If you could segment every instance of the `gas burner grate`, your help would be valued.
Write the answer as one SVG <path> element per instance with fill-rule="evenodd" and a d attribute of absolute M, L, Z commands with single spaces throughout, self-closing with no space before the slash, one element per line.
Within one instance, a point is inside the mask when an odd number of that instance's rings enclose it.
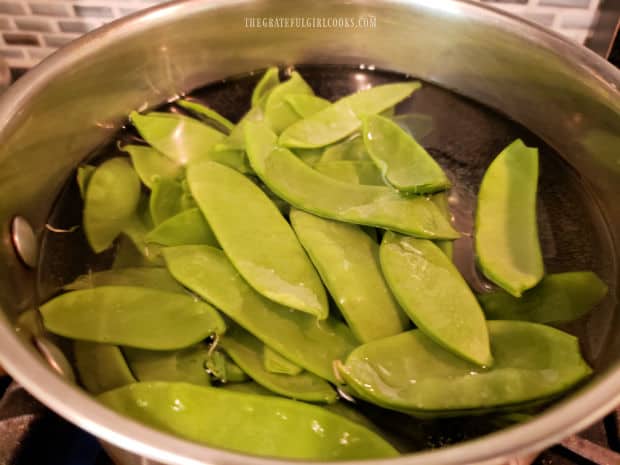
<path fill-rule="evenodd" d="M 95 438 L 62 419 L 47 409 L 34 399 L 21 387 L 7 378 L 0 378 L 0 465 L 114 465 L 102 450 Z M 620 408 L 607 417 L 576 436 L 566 439 L 562 444 L 546 450 L 536 458 L 532 465 L 620 465 Z"/>

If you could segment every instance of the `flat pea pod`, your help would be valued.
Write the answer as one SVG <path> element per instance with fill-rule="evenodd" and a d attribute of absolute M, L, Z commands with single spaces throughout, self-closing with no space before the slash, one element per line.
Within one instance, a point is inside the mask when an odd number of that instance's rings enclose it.
<path fill-rule="evenodd" d="M 284 307 L 262 296 L 252 289 L 238 273 L 222 251 L 208 246 L 178 246 L 164 249 L 163 253 L 170 273 L 185 286 L 210 302 L 238 324 L 280 353 L 298 365 L 323 378 L 335 382 L 331 361 L 343 358 L 358 344 L 349 329 L 345 325 L 333 318 L 318 320 L 313 316 Z"/>
<path fill-rule="evenodd" d="M 134 247 L 144 258 L 144 262 L 150 263 L 154 266 L 163 266 L 159 246 L 152 244 L 146 243 L 146 236 L 153 227 L 153 221 L 150 212 L 149 198 L 143 194 L 141 197 L 136 210 L 123 229 L 123 234 L 133 243 Z"/>
<path fill-rule="evenodd" d="M 224 321 L 217 311 L 207 303 L 195 300 L 192 296 L 146 288 L 125 286 L 102 286 L 96 288 L 73 291 L 54 298 L 40 307 L 45 327 L 51 332 L 68 338 L 154 350 L 170 350 L 182 348 L 192 345 L 213 334 L 222 334 L 226 328 Z"/>
<path fill-rule="evenodd" d="M 259 105 L 251 107 L 249 111 L 244 115 L 237 125 L 233 128 L 228 136 L 214 147 L 214 152 L 231 151 L 245 151 L 245 146 L 244 127 L 250 122 L 259 122 L 264 120 L 264 109 Z"/>
<path fill-rule="evenodd" d="M 139 145 L 124 145 L 121 149 L 129 154 L 134 168 L 140 179 L 149 189 L 152 189 L 156 180 L 161 178 L 172 179 L 178 179 L 182 174 L 182 167 L 152 147 Z"/>
<path fill-rule="evenodd" d="M 265 396 L 278 397 L 279 395 L 274 392 L 269 390 L 265 388 L 259 384 L 253 381 L 237 383 L 232 383 L 224 384 L 221 388 L 226 390 L 248 394 L 260 395 Z"/>
<path fill-rule="evenodd" d="M 208 387 L 211 383 L 209 375 L 206 370 L 205 365 L 208 358 L 208 346 L 201 343 L 184 349 L 169 351 L 161 351 L 147 350 L 127 347 L 123 349 L 128 365 L 139 382 L 152 381 L 185 382 Z"/>
<path fill-rule="evenodd" d="M 384 279 L 379 261 L 379 245 L 358 226 L 325 219 L 297 210 L 291 210 L 290 220 L 302 244 L 308 253 L 333 298 L 356 338 L 361 342 L 365 342 L 399 333 L 409 327 L 409 320 L 392 295 Z"/>
<path fill-rule="evenodd" d="M 201 104 L 197 102 L 184 99 L 182 99 L 175 102 L 175 103 L 183 108 L 203 117 L 207 119 L 215 122 L 221 126 L 229 131 L 233 129 L 234 125 L 231 121 L 224 117 L 214 110 L 205 105 Z"/>
<path fill-rule="evenodd" d="M 221 350 L 217 349 L 215 350 L 211 350 L 205 366 L 208 372 L 214 377 L 223 383 L 235 383 L 244 382 L 250 379 L 248 375 L 224 352 Z"/>
<path fill-rule="evenodd" d="M 367 114 L 373 114 L 380 113 L 405 99 L 422 85 L 418 82 L 403 82 L 405 83 L 386 84 L 373 87 L 342 98 L 322 110 L 294 123 L 283 131 L 279 139 L 279 144 L 286 147 L 308 148 L 323 147 L 343 139 L 359 129 L 361 125 L 360 116 Z"/>
<path fill-rule="evenodd" d="M 280 82 L 279 77 L 279 71 L 277 67 L 271 67 L 266 70 L 264 74 L 254 88 L 251 99 L 251 105 L 253 106 L 258 105 L 265 96 L 269 94 L 271 90 L 277 86 Z"/>
<path fill-rule="evenodd" d="M 263 351 L 262 355 L 264 368 L 267 372 L 288 375 L 298 375 L 304 370 L 268 346 L 263 344 Z"/>
<path fill-rule="evenodd" d="M 203 215 L 198 208 L 190 208 L 175 215 L 165 220 L 148 233 L 145 237 L 146 242 L 159 244 L 165 246 L 192 245 L 204 244 L 218 247 L 218 243 L 212 230 L 206 221 Z"/>
<path fill-rule="evenodd" d="M 241 174 L 225 166 L 212 162 L 189 165 L 187 172 L 187 178 L 193 195 L 216 236 L 219 243 L 237 270 L 255 290 L 272 300 L 323 319 L 328 316 L 328 306 L 325 292 L 320 279 L 294 233 L 275 205 L 258 186 Z"/>
<path fill-rule="evenodd" d="M 386 184 L 382 175 L 373 162 L 369 161 L 321 161 L 314 166 L 317 171 L 339 181 L 362 185 L 386 186 Z"/>
<path fill-rule="evenodd" d="M 349 387 L 365 398 L 387 408 L 407 411 L 414 414 L 449 412 L 472 413 L 472 409 L 494 409 L 517 405 L 558 395 L 590 375 L 591 370 L 580 354 L 578 340 L 571 335 L 550 327 L 533 323 L 512 321 L 488 321 L 495 363 L 491 369 L 483 370 L 442 348 L 418 329 L 363 345 L 354 350 L 339 368 Z"/>
<path fill-rule="evenodd" d="M 92 175 L 96 169 L 96 167 L 92 165 L 85 164 L 78 167 L 76 174 L 76 180 L 80 193 L 82 199 L 85 199 L 85 195 L 88 184 Z"/>
<path fill-rule="evenodd" d="M 483 313 L 475 297 L 458 271 L 447 256 L 432 242 L 387 232 L 385 232 L 380 248 L 381 268 L 388 284 L 398 301 L 419 329 L 446 349 L 478 365 L 489 366 L 493 364 L 487 327 Z"/>
<path fill-rule="evenodd" d="M 335 180 L 309 167 L 287 149 L 276 147 L 274 136 L 265 125 L 249 123 L 246 128 L 247 152 L 253 169 L 265 184 L 276 194 L 296 208 L 324 217 L 344 222 L 379 227 L 421 237 L 443 239 L 457 238 L 458 234 L 449 223 L 430 199 L 418 196 L 405 197 L 389 187 L 356 185 Z"/>
<path fill-rule="evenodd" d="M 372 162 L 365 146 L 363 137 L 355 136 L 325 149 L 321 159 L 321 163 L 340 161 L 357 161 Z"/>
<path fill-rule="evenodd" d="M 430 194 L 447 189 L 451 185 L 448 178 L 439 165 L 426 151 L 419 143 L 390 119 L 376 115 L 367 115 L 362 119 L 363 123 L 362 132 L 366 149 L 371 158 L 377 166 L 386 180 L 395 188 L 404 192 L 418 194 Z"/>
<path fill-rule="evenodd" d="M 420 113 L 406 113 L 393 116 L 391 119 L 404 130 L 417 140 L 421 140 L 434 130 L 434 122 L 432 117 L 428 115 Z"/>
<path fill-rule="evenodd" d="M 322 149 L 298 149 L 294 151 L 295 155 L 303 161 L 309 166 L 314 167 L 320 160 L 322 156 Z"/>
<path fill-rule="evenodd" d="M 184 165 L 193 160 L 208 158 L 209 150 L 224 139 L 225 135 L 221 132 L 193 118 L 178 114 L 171 113 L 151 112 L 143 115 L 133 111 L 130 115 L 130 120 L 144 140 L 150 145 L 169 158 L 180 165 Z"/>
<path fill-rule="evenodd" d="M 139 267 L 160 267 L 158 261 L 146 256 L 140 251 L 129 237 L 122 235 L 119 239 L 115 250 L 115 254 L 111 269 L 117 270 L 119 269 Z"/>
<path fill-rule="evenodd" d="M 252 170 L 243 149 L 227 149 L 220 147 L 211 149 L 206 159 L 212 161 L 228 166 L 242 173 L 251 174 Z"/>
<path fill-rule="evenodd" d="M 536 199 L 538 176 L 538 149 L 526 147 L 521 140 L 517 139 L 503 150 L 490 165 L 483 177 L 478 196 L 478 202 L 475 220 L 475 245 L 478 262 L 483 273 L 487 278 L 514 296 L 519 298 L 524 291 L 533 287 L 541 280 L 544 274 L 544 267 L 538 235 L 536 212 Z"/>
<path fill-rule="evenodd" d="M 136 382 L 136 380 L 131 372 L 119 347 L 114 345 L 102 344 L 84 341 L 74 341 L 74 354 L 75 364 L 79 377 L 81 383 L 90 393 L 95 395 Z"/>
<path fill-rule="evenodd" d="M 309 117 L 331 105 L 331 103 L 327 100 L 312 94 L 290 94 L 285 97 L 286 102 L 290 105 L 300 118 L 305 118 Z"/>
<path fill-rule="evenodd" d="M 243 393 L 211 387 L 204 387 L 181 383 L 164 383 L 152 382 L 135 384 L 102 394 L 97 398 L 104 404 L 122 414 L 157 428 L 199 443 L 255 455 L 296 459 L 328 460 L 363 459 L 394 456 L 399 455 L 392 446 L 375 433 L 357 424 L 317 406 L 287 399 Z"/>
<path fill-rule="evenodd" d="M 488 319 L 519 320 L 541 323 L 562 323 L 572 321 L 584 315 L 590 310 L 607 294 L 608 287 L 596 274 L 590 271 L 579 271 L 546 275 L 537 286 L 527 291 L 519 299 L 501 290 L 480 294 L 478 298 Z"/>
<path fill-rule="evenodd" d="M 91 175 L 87 186 L 84 204 L 83 222 L 85 234 L 89 244 L 97 254 L 108 248 L 123 229 L 137 208 L 140 196 L 140 181 L 134 170 L 126 159 L 120 158 L 113 158 L 100 165 Z"/>
<path fill-rule="evenodd" d="M 307 371 L 296 375 L 288 375 L 269 372 L 264 368 L 262 359 L 264 344 L 254 336 L 245 330 L 237 326 L 232 326 L 220 342 L 221 346 L 232 359 L 255 381 L 270 390 L 287 397 L 310 402 L 334 402 L 337 398 L 337 394 L 330 384 L 321 378 Z"/>
<path fill-rule="evenodd" d="M 149 209 L 151 217 L 155 226 L 176 215 L 183 210 L 182 201 L 184 195 L 184 191 L 180 182 L 164 178 L 159 178 L 153 185 L 149 201 Z"/>
<path fill-rule="evenodd" d="M 438 193 L 432 196 L 433 201 L 444 215 L 448 221 L 452 222 L 452 215 L 450 211 L 449 205 L 448 196 L 446 192 L 441 192 L 443 193 Z M 454 259 L 453 258 L 454 245 L 452 240 L 439 240 L 435 241 L 436 245 L 443 251 L 450 260 Z"/>
<path fill-rule="evenodd" d="M 299 116 L 287 102 L 286 97 L 292 94 L 313 94 L 311 87 L 306 83 L 298 72 L 293 71 L 290 78 L 286 81 L 279 84 L 271 90 L 266 98 L 265 105 L 265 119 L 268 123 L 274 132 L 278 134 L 295 122 L 299 120 Z"/>
<path fill-rule="evenodd" d="M 62 288 L 67 291 L 89 289 L 104 286 L 118 286 L 145 287 L 170 292 L 185 293 L 184 289 L 170 274 L 167 269 L 163 268 L 145 267 L 128 267 L 130 268 L 115 269 L 93 272 L 78 277 L 71 283 Z"/>

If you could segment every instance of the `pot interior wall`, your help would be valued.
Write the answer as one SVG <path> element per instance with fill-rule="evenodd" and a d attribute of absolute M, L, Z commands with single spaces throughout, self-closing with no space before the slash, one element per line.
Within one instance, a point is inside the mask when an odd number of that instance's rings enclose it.
<path fill-rule="evenodd" d="M 589 53 L 526 25 L 510 21 L 494 13 L 465 3 L 444 1 L 385 1 L 323 2 L 274 0 L 257 2 L 212 0 L 208 2 L 180 2 L 104 28 L 71 45 L 22 79 L 8 92 L 0 106 L 0 171 L 0 219 L 4 241 L 7 245 L 11 217 L 23 214 L 41 235 L 53 202 L 64 182 L 81 159 L 111 138 L 133 109 L 154 107 L 182 93 L 214 81 L 272 65 L 289 65 L 300 63 L 364 65 L 409 74 L 452 90 L 497 110 L 533 131 L 569 163 L 590 195 L 608 236 L 604 238 L 611 295 L 608 311 L 587 322 L 588 342 L 597 347 L 598 378 L 610 373 L 620 358 L 620 338 L 608 336 L 620 332 L 620 321 L 615 310 L 618 285 L 616 266 L 620 234 L 620 106 L 618 74 L 593 61 L 589 68 L 578 63 L 593 60 Z M 34 273 L 25 271 L 8 246 L 0 249 L 0 327 L 13 324 L 18 313 L 32 304 Z M 336 29 L 262 28 L 246 27 L 246 17 L 297 18 L 302 11 L 305 17 L 376 17 L 376 28 Z"/>

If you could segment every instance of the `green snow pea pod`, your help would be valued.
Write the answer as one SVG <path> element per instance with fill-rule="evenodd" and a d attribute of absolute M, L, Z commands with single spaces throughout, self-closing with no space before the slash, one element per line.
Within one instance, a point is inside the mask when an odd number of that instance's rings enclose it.
<path fill-rule="evenodd" d="M 478 298 L 488 319 L 521 320 L 542 323 L 560 323 L 572 321 L 584 315 L 606 295 L 608 290 L 607 286 L 595 273 L 587 271 L 552 274 L 545 276 L 537 286 L 526 292 L 519 299 L 501 290 L 479 295 Z"/>
<path fill-rule="evenodd" d="M 207 386 L 211 384 L 209 375 L 206 370 L 205 365 L 208 358 L 208 346 L 202 343 L 183 349 L 171 351 L 155 351 L 127 347 L 122 349 L 131 370 L 139 382 L 152 381 L 185 382 L 198 385 Z"/>
<path fill-rule="evenodd" d="M 222 251 L 208 246 L 178 246 L 164 249 L 163 253 L 169 270 L 174 277 L 194 292 L 206 299 L 241 326 L 278 352 L 305 369 L 327 380 L 335 381 L 331 361 L 344 358 L 357 344 L 349 329 L 345 325 L 333 318 L 318 320 L 312 316 L 280 305 L 262 296 L 252 289 L 238 273 Z"/>
<path fill-rule="evenodd" d="M 248 382 L 234 383 L 223 384 L 220 388 L 231 391 L 257 395 L 276 397 L 280 397 L 278 394 L 265 388 L 259 384 L 253 381 Z"/>
<path fill-rule="evenodd" d="M 356 136 L 327 148 L 326 148 L 321 159 L 321 163 L 325 162 L 344 161 L 357 161 L 372 162 L 364 144 L 364 137 Z"/>
<path fill-rule="evenodd" d="M 82 199 L 85 199 L 85 195 L 88 184 L 92 175 L 96 169 L 96 167 L 92 165 L 85 164 L 78 167 L 76 174 L 76 180 L 80 193 Z"/>
<path fill-rule="evenodd" d="M 145 238 L 146 242 L 159 244 L 165 246 L 190 245 L 207 244 L 205 245 L 219 246 L 213 232 L 198 208 L 190 208 L 175 215 L 162 222 L 147 234 Z"/>
<path fill-rule="evenodd" d="M 182 99 L 175 102 L 179 106 L 209 120 L 213 121 L 217 123 L 221 126 L 229 131 L 233 129 L 234 124 L 214 110 L 205 105 L 193 101 Z"/>
<path fill-rule="evenodd" d="M 342 98 L 318 112 L 293 124 L 284 130 L 279 139 L 279 144 L 288 147 L 309 148 L 322 147 L 338 141 L 350 135 L 361 127 L 360 115 L 380 113 L 405 99 L 422 85 L 418 82 L 401 83 L 380 85 Z"/>
<path fill-rule="evenodd" d="M 223 383 L 238 383 L 248 381 L 250 378 L 226 353 L 218 349 L 212 350 L 206 362 L 207 371 L 214 377 Z"/>
<path fill-rule="evenodd" d="M 538 176 L 538 149 L 525 146 L 521 140 L 517 139 L 503 150 L 490 165 L 483 178 L 478 195 L 478 204 L 475 219 L 475 247 L 480 268 L 487 278 L 514 296 L 519 298 L 524 291 L 533 287 L 541 280 L 544 274 L 544 267 L 538 235 L 536 212 L 536 199 Z"/>
<path fill-rule="evenodd" d="M 225 135 L 221 132 L 195 119 L 180 114 L 153 112 L 143 115 L 133 111 L 130 115 L 130 120 L 147 143 L 178 164 L 184 165 L 193 160 L 208 158 L 210 149 L 223 140 Z"/>
<path fill-rule="evenodd" d="M 322 149 L 298 149 L 294 151 L 294 154 L 308 165 L 314 167 L 320 160 L 322 156 Z"/>
<path fill-rule="evenodd" d="M 152 147 L 139 145 L 124 145 L 121 149 L 129 154 L 136 172 L 144 184 L 151 190 L 156 180 L 161 178 L 172 179 L 178 179 L 182 174 L 182 167 Z"/>
<path fill-rule="evenodd" d="M 164 178 L 159 178 L 154 182 L 151 193 L 149 203 L 150 214 L 155 226 L 176 215 L 182 211 L 182 199 L 185 194 L 180 182 Z"/>
<path fill-rule="evenodd" d="M 297 208 L 324 217 L 344 222 L 379 227 L 422 237 L 442 239 L 458 238 L 458 234 L 449 223 L 430 199 L 417 196 L 405 197 L 389 187 L 377 186 L 362 186 L 335 180 L 309 167 L 287 149 L 275 147 L 274 134 L 263 124 L 249 123 L 246 127 L 247 153 L 254 171 L 273 192 Z"/>
<path fill-rule="evenodd" d="M 488 330 L 483 313 L 475 297 L 462 277 L 450 260 L 433 242 L 400 235 L 387 231 L 384 236 L 380 249 L 381 267 L 386 280 L 397 300 L 419 329 L 445 348 L 474 363 L 483 366 L 490 366 L 493 362 L 489 342 Z"/>
<path fill-rule="evenodd" d="M 133 215 L 123 229 L 123 233 L 133 244 L 135 249 L 144 257 L 145 261 L 155 266 L 164 266 L 161 258 L 160 247 L 146 242 L 146 236 L 153 227 L 153 222 L 150 211 L 149 198 L 143 194 Z"/>
<path fill-rule="evenodd" d="M 360 342 L 364 342 L 400 333 L 409 326 L 409 320 L 392 295 L 384 279 L 379 261 L 379 245 L 358 226 L 325 219 L 297 210 L 291 210 L 290 219 L 294 229 L 353 333 Z"/>
<path fill-rule="evenodd" d="M 382 175 L 373 162 L 367 161 L 321 161 L 315 165 L 315 169 L 321 173 L 326 175 L 333 179 L 345 182 L 361 185 L 385 186 L 386 184 Z"/>
<path fill-rule="evenodd" d="M 221 151 L 245 151 L 245 146 L 244 127 L 250 122 L 259 122 L 264 120 L 264 109 L 258 105 L 252 107 L 242 118 L 236 126 L 232 129 L 230 134 L 221 142 L 214 147 L 214 151 L 218 152 Z"/>
<path fill-rule="evenodd" d="M 287 102 L 286 97 L 293 94 L 313 94 L 311 87 L 306 83 L 298 72 L 293 71 L 290 78 L 284 82 L 279 84 L 271 90 L 265 101 L 265 119 L 268 123 L 274 132 L 278 134 L 295 122 L 300 119 L 298 115 Z"/>
<path fill-rule="evenodd" d="M 309 372 L 305 372 L 295 375 L 278 374 L 267 371 L 264 367 L 262 359 L 264 344 L 254 336 L 238 326 L 232 326 L 220 342 L 221 346 L 232 359 L 255 381 L 265 387 L 281 395 L 310 402 L 334 402 L 337 398 L 337 394 L 327 381 Z"/>
<path fill-rule="evenodd" d="M 97 398 L 106 405 L 122 414 L 157 428 L 200 443 L 255 455 L 295 459 L 328 460 L 364 459 L 395 456 L 399 454 L 393 447 L 374 432 L 318 406 L 282 398 L 249 394 L 211 387 L 204 387 L 181 383 L 164 383 L 155 382 L 135 384 L 102 394 Z"/>
<path fill-rule="evenodd" d="M 269 67 L 266 71 L 262 77 L 256 85 L 253 91 L 251 99 L 251 105 L 255 106 L 260 104 L 262 99 L 269 94 L 272 89 L 276 87 L 280 83 L 279 76 L 279 71 L 277 67 Z"/>
<path fill-rule="evenodd" d="M 290 94 L 285 97 L 286 102 L 290 105 L 300 118 L 307 118 L 331 105 L 331 103 L 327 100 L 312 94 Z"/>
<path fill-rule="evenodd" d="M 209 151 L 208 160 L 218 162 L 245 174 L 251 174 L 252 170 L 243 149 L 227 149 L 224 147 L 216 147 Z"/>
<path fill-rule="evenodd" d="M 271 373 L 274 373 L 288 375 L 298 375 L 304 370 L 268 346 L 263 344 L 263 363 L 264 369 Z"/>
<path fill-rule="evenodd" d="M 339 368 L 348 385 L 364 398 L 385 407 L 417 414 L 450 411 L 461 412 L 473 409 L 496 409 L 548 398 L 569 389 L 591 373 L 591 369 L 581 356 L 577 338 L 551 327 L 528 322 L 506 321 L 488 321 L 495 363 L 492 368 L 484 370 L 454 355 L 436 344 L 419 329 L 368 343 L 354 350 Z"/>
<path fill-rule="evenodd" d="M 220 244 L 237 270 L 255 290 L 272 300 L 323 319 L 328 315 L 327 299 L 320 279 L 294 233 L 275 205 L 258 186 L 241 174 L 225 166 L 212 162 L 189 165 L 187 172 L 187 178 L 192 192 Z"/>
<path fill-rule="evenodd" d="M 444 192 L 433 195 L 431 198 L 449 222 L 452 222 L 452 216 L 449 208 L 448 197 L 447 193 Z M 436 245 L 443 251 L 451 261 L 453 257 L 453 253 L 454 245 L 452 240 L 439 240 L 435 241 Z"/>
<path fill-rule="evenodd" d="M 185 293 L 184 289 L 170 274 L 166 268 L 129 267 L 131 268 L 115 269 L 89 273 L 80 276 L 70 284 L 64 286 L 63 289 L 67 291 L 89 289 L 104 286 L 118 286 L 145 287 L 170 292 Z"/>
<path fill-rule="evenodd" d="M 389 119 L 378 115 L 367 115 L 362 119 L 363 123 L 362 132 L 366 149 L 368 153 L 387 181 L 398 190 L 409 193 L 422 194 L 433 193 L 450 188 L 450 182 L 440 166 L 426 151 L 423 147 L 398 125 Z"/>
<path fill-rule="evenodd" d="M 431 116 L 419 113 L 407 113 L 394 116 L 390 118 L 404 130 L 417 140 L 421 140 L 433 131 L 434 127 L 433 119 Z"/>
<path fill-rule="evenodd" d="M 91 175 L 87 186 L 84 204 L 83 222 L 85 234 L 91 248 L 97 253 L 101 252 L 109 247 L 113 241 L 121 232 L 137 208 L 140 196 L 140 181 L 134 170 L 126 159 L 120 158 L 113 158 L 100 165 Z"/>
<path fill-rule="evenodd" d="M 157 262 L 157 260 L 152 260 L 151 256 L 147 257 L 140 251 L 129 237 L 122 235 L 119 240 L 115 250 L 115 254 L 111 269 L 118 270 L 118 269 L 142 267 L 156 267 L 160 266 Z M 150 249 L 147 249 L 150 253 Z"/>
<path fill-rule="evenodd" d="M 83 341 L 74 341 L 74 353 L 75 365 L 82 385 L 91 393 L 95 395 L 136 382 L 136 380 L 130 370 L 120 349 L 114 345 L 102 344 Z"/>
<path fill-rule="evenodd" d="M 212 334 L 222 334 L 226 328 L 223 319 L 213 307 L 190 296 L 147 288 L 124 286 L 103 286 L 95 288 L 73 291 L 54 298 L 40 307 L 45 327 L 52 333 L 75 339 L 154 350 L 171 350 L 186 347 L 196 343 Z"/>

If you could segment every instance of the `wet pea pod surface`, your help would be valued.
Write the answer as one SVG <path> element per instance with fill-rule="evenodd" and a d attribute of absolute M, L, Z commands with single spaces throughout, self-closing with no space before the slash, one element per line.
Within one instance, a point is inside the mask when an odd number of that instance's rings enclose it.
<path fill-rule="evenodd" d="M 82 197 L 75 176 L 68 180 L 51 213 L 43 240 L 37 288 L 45 317 L 46 302 L 66 290 L 81 292 L 74 300 L 110 303 L 124 294 L 123 309 L 136 286 L 151 289 L 139 295 L 143 312 L 165 293 L 168 302 L 199 300 L 191 306 L 217 309 L 222 319 L 204 334 L 194 330 L 185 343 L 167 344 L 157 334 L 127 334 L 128 339 L 106 340 L 101 321 L 88 319 L 99 343 L 61 341 L 87 389 L 123 413 L 179 435 L 206 444 L 252 454 L 324 459 L 385 457 L 453 444 L 484 435 L 530 418 L 584 379 L 590 371 L 578 354 L 596 371 L 598 357 L 607 341 L 615 301 L 604 284 L 615 282 L 612 248 L 601 215 L 585 184 L 564 160 L 534 134 L 496 112 L 459 95 L 427 83 L 399 88 L 416 90 L 391 102 L 388 97 L 365 116 L 358 103 L 335 109 L 336 131 L 320 140 L 304 140 L 303 118 L 319 119 L 331 102 L 372 86 L 413 81 L 409 77 L 385 71 L 333 66 L 297 66 L 292 81 L 290 70 L 280 70 L 280 88 L 274 70 L 263 79 L 264 70 L 212 84 L 189 94 L 190 104 L 161 106 L 156 122 L 138 115 L 111 143 L 84 159 L 92 167 L 122 156 L 131 161 L 143 186 L 138 197 L 132 182 L 129 193 L 137 213 L 131 225 L 104 224 L 105 242 L 123 228 L 113 247 L 94 254 L 85 234 Z M 474 233 L 478 191 L 490 163 L 516 138 L 538 149 L 537 228 L 546 276 L 521 300 L 488 281 L 476 260 Z M 405 172 L 408 160 L 392 150 L 412 145 L 395 143 L 387 152 L 375 147 L 374 160 L 365 151 L 363 136 L 347 139 L 352 132 L 364 132 L 364 122 L 385 122 L 394 135 L 411 134 L 417 143 L 414 159 L 435 171 L 432 159 L 440 166 L 449 182 L 434 173 L 431 185 L 452 187 L 422 206 L 432 221 L 403 230 L 370 216 L 330 202 L 313 207 L 301 188 L 297 196 L 276 174 L 292 172 L 309 173 L 335 193 L 334 202 L 346 202 L 341 183 L 348 183 L 347 195 L 385 199 L 400 185 L 389 173 Z M 465 279 L 452 282 L 454 295 L 464 296 L 477 320 L 524 320 L 550 324 L 574 336 L 500 322 L 487 323 L 491 331 L 476 340 L 484 355 L 467 357 L 467 349 L 452 349 L 439 320 L 428 321 L 406 295 L 410 286 L 393 284 L 401 272 L 430 265 L 445 271 L 444 260 L 452 260 L 449 277 L 458 271 Z M 283 267 L 302 288 L 317 291 L 316 276 L 321 278 L 330 301 L 329 314 L 291 309 L 292 304 L 242 275 L 243 262 L 248 259 L 272 268 Z M 259 448 L 225 432 L 244 420 L 242 409 L 229 415 L 229 421 L 196 428 L 196 419 L 214 403 L 236 403 L 255 412 L 252 423 L 268 422 L 269 435 L 288 443 L 286 449 Z M 296 248 L 294 261 L 252 247 L 252 224 L 234 227 L 257 195 L 273 216 L 279 209 L 288 222 L 258 229 L 284 245 L 297 235 L 307 257 Z M 209 159 L 200 171 L 213 172 L 215 181 L 242 173 L 259 188 L 217 203 L 221 188 L 211 182 L 202 201 L 183 174 L 194 157 Z M 186 129 L 195 126 L 196 112 L 213 121 L 214 114 L 195 104 L 204 104 L 219 115 L 202 137 L 210 140 L 198 150 L 192 140 L 177 146 L 159 137 L 175 112 L 187 119 Z M 409 261 L 406 254 L 394 256 L 391 273 L 381 272 L 380 249 L 395 241 L 382 228 L 419 236 L 413 241 L 400 241 L 408 253 L 416 253 L 408 242 L 433 252 Z M 86 324 L 61 315 L 70 310 L 59 297 L 50 312 L 69 329 L 53 328 L 55 332 L 81 339 L 73 330 Z M 361 284 L 381 285 L 381 296 L 356 290 L 347 269 L 366 266 Z M 367 328 L 376 302 L 389 302 L 389 316 L 380 327 Z M 457 379 L 463 390 L 444 398 L 433 396 L 446 376 Z M 303 430 L 316 424 L 334 433 L 321 442 L 308 441 Z M 531 351 L 520 355 L 511 346 L 522 342 L 545 352 L 545 361 Z M 559 350 L 572 354 L 553 374 L 548 370 Z M 538 381 L 534 403 L 519 369 Z M 268 415 L 274 407 L 297 418 L 293 430 L 281 417 Z M 261 115 L 253 109 L 262 104 L 272 132 L 261 131 Z M 201 215 L 204 201 L 218 215 L 210 225 Z M 366 443 L 366 448 L 340 447 L 344 436 Z M 272 160 L 264 154 L 278 139 L 283 153 Z M 198 410 L 180 414 L 171 409 L 177 400 Z M 479 405 L 477 383 L 488 388 L 487 404 Z M 442 288 L 429 286 L 430 276 L 422 284 L 428 300 Z M 201 319 L 189 313 L 174 332 Z M 454 306 L 451 293 L 434 301 Z M 154 137 L 155 157 L 142 141 Z M 139 407 L 142 400 L 154 407 L 154 416 Z M 108 365 L 112 378 L 92 365 Z M 340 257 L 339 266 L 329 267 L 330 257 Z M 415 379 L 419 388 L 400 389 Z M 82 168 L 85 184 L 93 170 Z M 473 382 L 469 370 L 484 374 Z M 541 381 L 535 371 L 554 377 Z M 213 144 L 220 149 L 216 153 L 204 146 Z M 257 152 L 244 159 L 243 150 Z M 270 172 L 260 172 L 266 160 Z"/>

